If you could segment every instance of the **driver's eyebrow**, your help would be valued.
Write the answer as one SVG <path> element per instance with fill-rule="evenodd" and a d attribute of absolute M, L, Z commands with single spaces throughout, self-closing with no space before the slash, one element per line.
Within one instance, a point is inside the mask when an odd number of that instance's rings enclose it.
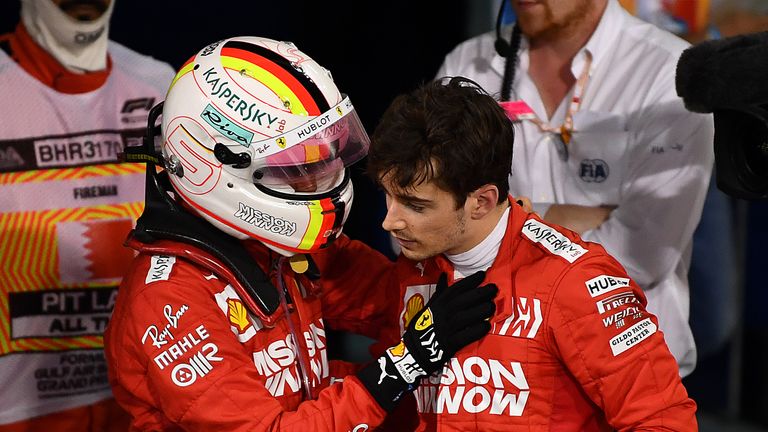
<path fill-rule="evenodd" d="M 384 193 L 400 201 L 412 203 L 422 205 L 432 205 L 434 202 L 434 200 L 427 198 L 423 198 L 409 193 L 410 189 L 406 188 L 394 187 L 390 185 L 390 187 L 385 186 L 382 182 L 378 186 Z"/>
<path fill-rule="evenodd" d="M 432 200 L 424 198 L 420 198 L 415 196 L 403 194 L 401 196 L 399 193 L 398 198 L 399 198 L 403 200 L 407 200 L 409 201 L 423 203 L 427 203 L 432 202 Z"/>
<path fill-rule="evenodd" d="M 424 205 L 429 205 L 433 203 L 433 200 L 426 198 L 421 198 L 416 196 L 403 193 L 396 193 L 395 196 L 398 200 L 406 202 Z"/>

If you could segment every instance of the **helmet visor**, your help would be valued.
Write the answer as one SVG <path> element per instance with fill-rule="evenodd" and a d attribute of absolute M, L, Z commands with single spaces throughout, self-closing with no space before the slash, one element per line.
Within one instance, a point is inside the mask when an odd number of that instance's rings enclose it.
<path fill-rule="evenodd" d="M 269 187 L 290 186 L 297 192 L 322 192 L 335 186 L 343 178 L 344 169 L 366 156 L 370 145 L 370 140 L 356 112 L 346 96 L 341 103 L 330 110 L 299 127 L 275 138 L 270 139 L 272 147 L 276 147 L 276 151 L 255 155 L 252 167 L 252 179 L 254 183 Z"/>

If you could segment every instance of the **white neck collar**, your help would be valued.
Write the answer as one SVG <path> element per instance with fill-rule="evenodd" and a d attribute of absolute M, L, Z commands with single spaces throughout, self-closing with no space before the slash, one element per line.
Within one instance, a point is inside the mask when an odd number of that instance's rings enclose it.
<path fill-rule="evenodd" d="M 108 9 L 98 19 L 91 21 L 77 21 L 62 11 L 50 0 L 21 0 L 21 15 L 23 23 L 33 40 L 49 53 L 66 68 L 75 73 L 82 73 L 103 70 L 107 67 L 107 53 L 109 22 L 113 10 L 114 0 L 110 2 Z"/>
<path fill-rule="evenodd" d="M 493 263 L 497 255 L 507 227 L 507 223 L 511 207 L 508 206 L 497 223 L 494 229 L 486 238 L 473 248 L 465 252 L 453 255 L 444 254 L 453 265 L 455 271 L 454 278 L 462 278 L 481 270 L 487 270 Z"/>

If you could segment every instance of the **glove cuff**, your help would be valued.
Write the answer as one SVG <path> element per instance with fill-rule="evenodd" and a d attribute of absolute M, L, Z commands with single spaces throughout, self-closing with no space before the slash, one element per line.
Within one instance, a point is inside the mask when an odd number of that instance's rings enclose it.
<path fill-rule="evenodd" d="M 411 391 L 416 388 L 418 384 L 418 380 L 411 384 L 407 383 L 403 377 L 399 375 L 395 366 L 386 353 L 375 361 L 370 363 L 355 374 L 358 378 L 377 402 L 385 411 L 390 412 L 394 409 L 400 399 L 407 391 Z"/>

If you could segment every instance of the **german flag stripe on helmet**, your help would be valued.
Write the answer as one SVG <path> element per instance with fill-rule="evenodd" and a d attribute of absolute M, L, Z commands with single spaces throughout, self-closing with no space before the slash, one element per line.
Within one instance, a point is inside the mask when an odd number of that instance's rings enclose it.
<path fill-rule="evenodd" d="M 310 211 L 310 222 L 308 228 L 303 237 L 298 247 L 300 250 L 315 250 L 327 240 L 323 234 L 332 229 L 337 218 L 336 217 L 335 205 L 329 197 L 318 201 L 311 201 L 316 205 L 306 206 Z"/>
<path fill-rule="evenodd" d="M 316 106 L 313 102 L 308 109 L 302 100 L 285 82 L 285 77 L 280 77 L 276 76 L 271 72 L 249 61 L 237 57 L 221 55 L 221 63 L 225 68 L 239 71 L 258 81 L 280 97 L 281 101 L 290 103 L 290 112 L 294 114 L 303 115 L 310 115 L 310 113 L 316 111 Z M 304 97 L 304 101 L 308 100 Z"/>
<path fill-rule="evenodd" d="M 168 93 L 170 90 L 181 77 L 187 73 L 194 69 L 194 63 L 195 55 L 185 62 L 183 66 L 179 70 L 176 75 L 173 79 L 171 85 L 169 86 Z M 167 98 L 167 93 L 166 96 Z"/>
<path fill-rule="evenodd" d="M 222 46 L 221 56 L 239 59 L 250 63 L 270 73 L 284 83 L 301 102 L 309 115 L 318 116 L 331 108 L 325 97 L 315 83 L 305 75 L 292 66 L 290 61 L 265 47 L 241 41 L 231 41 Z"/>

